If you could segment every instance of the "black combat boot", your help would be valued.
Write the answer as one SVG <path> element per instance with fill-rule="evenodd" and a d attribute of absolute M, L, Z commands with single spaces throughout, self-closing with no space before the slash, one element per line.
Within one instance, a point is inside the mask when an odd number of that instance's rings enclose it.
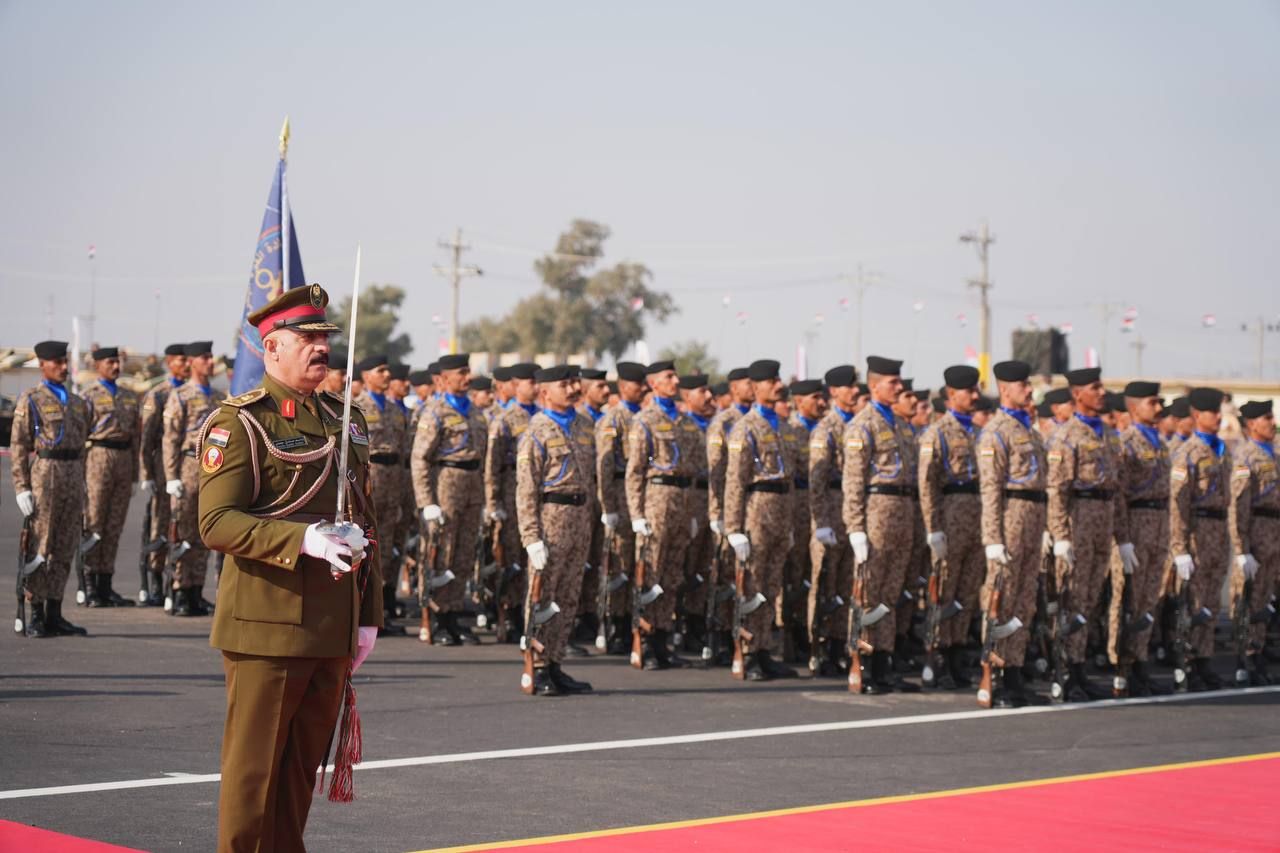
<path fill-rule="evenodd" d="M 211 615 L 214 610 L 214 604 L 203 599 L 203 585 L 198 585 L 191 588 L 189 592 L 189 605 L 193 616 L 198 616 L 202 617 Z"/>
<path fill-rule="evenodd" d="M 84 636 L 88 634 L 87 630 L 71 623 L 61 615 L 61 600 L 47 600 L 45 611 L 45 628 L 47 633 L 52 636 Z"/>
<path fill-rule="evenodd" d="M 974 685 L 967 673 L 965 651 L 963 645 L 958 644 L 948 647 L 946 652 L 948 673 L 958 689 L 966 689 Z"/>
<path fill-rule="evenodd" d="M 1222 679 L 1212 670 L 1209 657 L 1198 657 L 1192 661 L 1193 681 L 1192 691 L 1196 689 L 1194 682 L 1199 681 L 1201 690 L 1217 690 L 1222 689 L 1223 685 Z"/>
<path fill-rule="evenodd" d="M 1086 702 L 1095 700 L 1096 688 L 1091 689 L 1084 671 L 1084 662 L 1078 663 L 1069 663 L 1067 681 L 1065 688 L 1065 700 L 1071 702 Z"/>
<path fill-rule="evenodd" d="M 992 667 L 992 708 L 1003 709 L 1014 708 L 1014 703 L 1008 687 L 1008 674 L 1015 671 L 1015 667 L 1003 668 Z"/>
<path fill-rule="evenodd" d="M 1249 686 L 1266 686 L 1271 684 L 1272 680 L 1266 670 L 1266 660 L 1264 654 L 1258 653 L 1249 656 L 1249 661 L 1252 665 L 1250 671 L 1249 682 Z"/>
<path fill-rule="evenodd" d="M 641 634 L 641 649 L 642 669 L 645 671 L 655 671 L 666 668 L 662 665 L 656 651 L 655 632 L 648 634 Z"/>
<path fill-rule="evenodd" d="M 82 606 L 93 608 L 111 607 L 115 605 L 102 593 L 102 580 L 107 576 L 96 574 L 90 574 L 85 576 L 85 599 Z"/>
<path fill-rule="evenodd" d="M 1023 707 L 1028 704 L 1022 672 L 1020 667 L 1009 666 L 1003 669 L 1003 687 L 1011 707 Z"/>
<path fill-rule="evenodd" d="M 436 614 L 433 621 L 433 641 L 435 645 L 452 647 L 460 645 L 461 641 L 456 629 L 453 624 L 456 614 L 449 612 Z"/>
<path fill-rule="evenodd" d="M 548 667 L 550 678 L 556 687 L 561 691 L 568 694 L 582 694 L 592 692 L 592 686 L 588 682 L 577 680 L 564 673 L 558 662 L 551 662 Z"/>
<path fill-rule="evenodd" d="M 557 696 L 562 695 L 562 691 L 557 687 L 552 678 L 548 667 L 536 667 L 533 672 L 533 695 L 538 696 Z"/>
<path fill-rule="evenodd" d="M 688 661 L 672 651 L 669 645 L 672 639 L 672 631 L 655 631 L 654 649 L 663 668 L 685 668 L 689 665 Z"/>
<path fill-rule="evenodd" d="M 609 620 L 611 629 L 607 631 L 607 655 L 628 655 L 630 651 L 628 641 L 629 633 L 629 626 L 625 617 L 614 617 Z"/>
<path fill-rule="evenodd" d="M 142 606 L 149 607 L 162 607 L 164 602 L 163 575 L 155 572 L 149 571 L 147 575 L 147 589 L 144 591 L 146 596 L 145 601 L 141 601 Z"/>
<path fill-rule="evenodd" d="M 797 677 L 797 673 L 789 666 L 777 661 L 773 660 L 771 655 L 768 651 L 762 650 L 757 653 L 758 662 L 760 666 L 767 675 L 772 679 L 785 679 Z"/>
<path fill-rule="evenodd" d="M 870 695 L 877 695 L 891 693 L 894 685 L 890 679 L 890 671 L 891 664 L 889 652 L 881 650 L 876 650 L 871 653 L 870 678 L 863 681 L 863 692 Z"/>
<path fill-rule="evenodd" d="M 112 585 L 113 579 L 113 575 L 107 574 L 97 576 L 100 578 L 99 587 L 99 596 L 110 602 L 111 606 L 120 607 L 130 607 L 135 606 L 136 602 L 130 599 L 124 597 L 115 592 Z"/>
<path fill-rule="evenodd" d="M 189 588 L 180 588 L 173 591 L 172 598 L 173 604 L 171 614 L 176 617 L 189 617 L 194 615 L 191 605 L 191 594 L 192 590 Z"/>
<path fill-rule="evenodd" d="M 756 682 L 768 680 L 769 677 L 763 669 L 758 658 L 757 654 L 753 653 L 745 654 L 743 659 L 744 673 L 744 680 Z"/>
<path fill-rule="evenodd" d="M 29 612 L 26 621 L 24 635 L 28 638 L 44 638 L 49 636 L 45 619 L 45 602 L 28 602 Z"/>
<path fill-rule="evenodd" d="M 459 612 L 454 614 L 454 627 L 460 642 L 464 645 L 472 646 L 480 644 L 480 640 L 469 626 L 462 621 L 463 613 Z"/>

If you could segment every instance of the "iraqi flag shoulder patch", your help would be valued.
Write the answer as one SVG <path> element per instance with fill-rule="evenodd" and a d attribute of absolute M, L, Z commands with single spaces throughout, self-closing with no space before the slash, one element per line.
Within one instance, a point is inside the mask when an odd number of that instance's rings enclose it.
<path fill-rule="evenodd" d="M 209 444 L 224 448 L 228 445 L 230 434 L 229 430 L 221 428 L 212 428 L 208 434 L 206 440 Z"/>

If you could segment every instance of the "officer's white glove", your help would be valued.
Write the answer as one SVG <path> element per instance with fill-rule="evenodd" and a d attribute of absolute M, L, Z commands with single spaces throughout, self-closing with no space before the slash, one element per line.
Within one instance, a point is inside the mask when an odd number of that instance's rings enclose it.
<path fill-rule="evenodd" d="M 985 553 L 987 561 L 992 561 L 1006 565 L 1011 561 L 1005 545 L 1001 543 L 985 545 Z"/>
<path fill-rule="evenodd" d="M 539 572 L 545 569 L 548 561 L 548 552 L 544 543 L 540 540 L 531 543 L 525 548 L 528 555 L 530 567 L 534 572 Z"/>
<path fill-rule="evenodd" d="M 814 535 L 816 540 L 821 544 L 825 546 L 835 546 L 838 541 L 833 529 L 829 527 L 821 527 L 816 529 Z"/>
<path fill-rule="evenodd" d="M 179 479 L 166 480 L 165 490 L 168 495 L 175 498 L 183 498 L 185 490 L 182 481 Z"/>
<path fill-rule="evenodd" d="M 1251 581 L 1255 578 L 1259 565 L 1255 557 L 1250 552 L 1236 556 L 1235 561 L 1242 571 L 1246 580 Z"/>
<path fill-rule="evenodd" d="M 696 517 L 692 517 L 690 520 L 690 532 L 691 538 L 696 538 L 698 531 L 698 521 Z"/>
<path fill-rule="evenodd" d="M 485 510 L 485 521 L 496 521 L 503 522 L 507 520 L 507 513 L 501 508 L 490 510 Z"/>
<path fill-rule="evenodd" d="M 1174 561 L 1175 569 L 1179 578 L 1184 581 L 1188 581 L 1191 577 L 1195 569 L 1194 562 L 1190 554 L 1182 554 L 1174 556 Z"/>
<path fill-rule="evenodd" d="M 718 537 L 723 536 L 725 532 L 724 523 L 720 518 L 710 520 L 709 524 L 710 530 Z"/>
<path fill-rule="evenodd" d="M 352 664 L 352 673 L 354 674 L 373 650 L 377 636 L 377 628 L 372 626 L 359 626 L 358 631 L 357 648 Z"/>
<path fill-rule="evenodd" d="M 848 538 L 854 553 L 855 561 L 858 565 L 864 563 L 869 559 L 869 542 L 866 532 L 850 532 Z"/>
<path fill-rule="evenodd" d="M 154 480 L 147 479 L 143 481 L 139 484 L 142 492 L 148 496 L 153 496 L 156 491 L 156 484 Z"/>
<path fill-rule="evenodd" d="M 29 517 L 35 513 L 35 503 L 32 490 L 25 490 L 27 491 L 18 492 L 15 497 L 18 506 L 24 517 Z"/>
<path fill-rule="evenodd" d="M 1050 555 L 1053 550 L 1053 539 L 1050 533 L 1047 530 L 1042 533 L 1042 554 L 1046 556 Z"/>
<path fill-rule="evenodd" d="M 744 562 L 750 557 L 750 542 L 747 536 L 741 533 L 733 533 L 728 535 L 728 542 L 735 552 L 737 559 Z"/>
<path fill-rule="evenodd" d="M 1123 566 L 1123 571 L 1125 575 L 1132 575 L 1134 571 L 1140 564 L 1136 556 L 1135 547 L 1132 543 L 1123 543 L 1118 546 L 1118 550 Z"/>
<path fill-rule="evenodd" d="M 936 531 L 927 535 L 927 544 L 934 558 L 939 561 L 947 559 L 947 540 L 945 532 L 941 531 Z"/>
<path fill-rule="evenodd" d="M 615 530 L 619 520 L 619 513 L 608 513 L 606 512 L 601 515 L 600 519 L 603 525 L 610 530 Z"/>
<path fill-rule="evenodd" d="M 321 532 L 318 527 L 328 522 L 316 522 L 306 528 L 301 550 L 302 554 L 325 560 L 330 564 L 332 572 L 336 575 L 350 572 L 355 562 L 352 555 L 358 552 L 362 553 L 367 541 L 359 527 L 353 527 L 352 532 L 347 538 L 333 533 Z"/>
<path fill-rule="evenodd" d="M 1074 566 L 1074 554 L 1072 544 L 1069 540 L 1054 541 L 1053 550 L 1054 557 L 1061 559 L 1069 566 Z"/>
<path fill-rule="evenodd" d="M 652 530 L 647 519 L 641 518 L 632 520 L 632 529 L 635 534 L 640 536 L 647 537 L 652 536 Z"/>
<path fill-rule="evenodd" d="M 423 521 L 428 523 L 439 522 L 443 519 L 443 513 L 440 506 L 433 504 L 422 507 L 421 514 Z"/>

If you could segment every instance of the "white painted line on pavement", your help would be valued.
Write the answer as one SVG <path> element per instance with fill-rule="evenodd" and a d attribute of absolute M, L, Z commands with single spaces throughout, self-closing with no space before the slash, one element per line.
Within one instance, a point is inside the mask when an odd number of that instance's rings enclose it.
<path fill-rule="evenodd" d="M 989 720 L 1007 717 L 1083 711 L 1157 704 L 1166 704 L 1280 692 L 1280 685 L 1244 689 L 1234 689 L 1143 698 L 1103 700 L 1089 703 L 1035 706 L 998 710 L 975 710 L 745 729 L 619 740 L 584 742 L 365 761 L 355 768 L 360 771 L 616 750 L 844 731 L 972 720 Z M 0 790 L 0 800 L 44 797 L 62 795 L 217 782 L 221 774 L 183 774 L 121 781 L 7 790 Z"/>

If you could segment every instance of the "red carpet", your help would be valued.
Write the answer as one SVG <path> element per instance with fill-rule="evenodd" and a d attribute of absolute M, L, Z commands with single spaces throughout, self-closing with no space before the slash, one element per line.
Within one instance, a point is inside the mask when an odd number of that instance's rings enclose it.
<path fill-rule="evenodd" d="M 17 823 L 0 820 L 0 851 L 29 851 L 29 853 L 138 853 L 132 849 L 75 837 Z"/>
<path fill-rule="evenodd" d="M 1255 756 L 930 794 L 895 797 L 751 815 L 452 849 L 475 850 L 512 848 L 567 853 L 672 850 L 722 851 L 726 853 L 760 850 L 815 851 L 879 850 L 908 851 L 1004 850 L 1017 851 L 1182 850 L 1280 851 L 1280 813 L 1274 796 L 1280 781 L 1280 753 Z"/>

